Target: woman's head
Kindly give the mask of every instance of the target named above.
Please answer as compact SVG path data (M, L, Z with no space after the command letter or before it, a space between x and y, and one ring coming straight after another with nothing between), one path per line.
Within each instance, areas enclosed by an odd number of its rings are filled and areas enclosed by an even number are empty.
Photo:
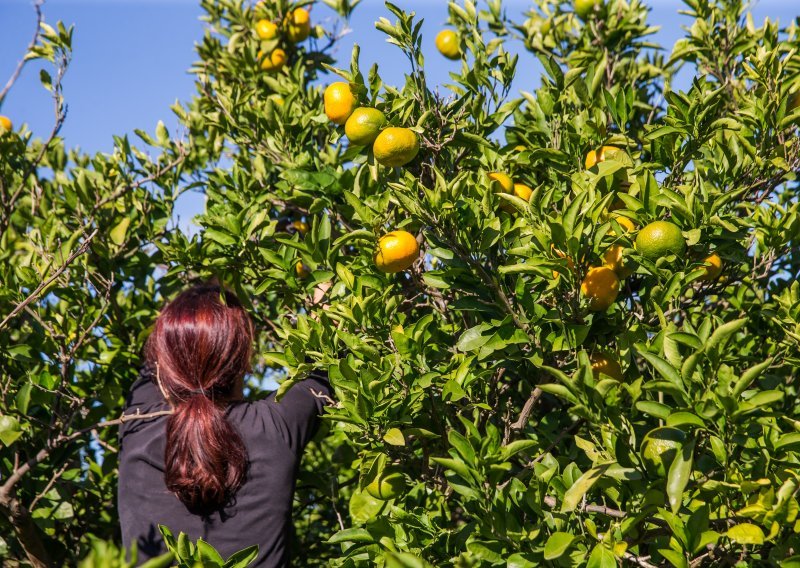
M243 377L249 371L252 351L253 333L251 320L233 293L213 285L194 287L183 292L165 307L158 318L146 346L146 358L155 367L158 383L176 411L168 418L165 463L165 479L167 486L191 511L200 513L218 509L229 500L244 481L247 464L246 450L239 432L226 420L225 403L240 393Z

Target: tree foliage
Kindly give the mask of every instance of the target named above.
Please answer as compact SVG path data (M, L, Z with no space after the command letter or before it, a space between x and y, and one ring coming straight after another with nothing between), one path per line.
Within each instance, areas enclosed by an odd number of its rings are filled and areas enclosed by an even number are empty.
M113 155L86 156L66 150L56 134L42 143L24 129L0 135L0 253L3 257L0 328L0 496L7 557L37 561L37 550L66 563L89 552L94 538L114 539L115 434L101 423L116 418L140 360L141 344L161 302L186 282L215 277L232 287L247 305L260 329L253 392L266 372L282 377L279 395L316 367L328 371L338 399L326 412L324 433L307 450L295 505L297 565L368 566L642 566L791 565L800 546L798 372L800 337L799 100L800 39L796 25L755 24L743 0L685 0L686 34L668 54L652 43L647 6L638 0L598 2L580 17L563 1L536 0L523 22L510 20L500 1L450 3L448 25L458 33L461 54L443 94L426 73L420 45L440 29L391 3L376 25L407 63L404 85L385 84L378 66L362 72L357 46L348 66L330 57L340 32L315 23L310 39L295 44L282 35L261 41L253 28L260 18L284 23L287 13L310 2L202 0L208 25L194 67L197 96L174 110L188 134L172 140L163 125L139 136L148 153L117 137ZM347 81L360 104L383 111L389 126L411 128L422 143L417 158L401 169L379 165L369 147L351 145L323 111L323 89L333 81ZM422 252L410 269L391 275L375 270L375 245L383 234L400 228L416 235ZM604 265L612 246L628 275L607 311L591 305L580 288L590 268ZM30 54L53 62L57 77L42 76L63 114L60 80L68 58L72 30L44 28ZM680 228L686 252L653 258L635 247L641 228L664 219ZM169 223L175 197L187 190L203 190L208 202L197 235L188 236ZM544 70L538 90L518 96L510 91L514 74L530 74L537 61ZM529 199L496 191L491 172L504 172L533 191ZM285 66L265 72L260 63L278 48L287 54ZM324 0L345 19L359 7L352 0ZM593 165L585 157L604 146L618 148ZM680 70L695 75L684 91L672 85ZM722 260L721 275L703 263L713 253ZM507 49L513 41L525 47L518 56Z

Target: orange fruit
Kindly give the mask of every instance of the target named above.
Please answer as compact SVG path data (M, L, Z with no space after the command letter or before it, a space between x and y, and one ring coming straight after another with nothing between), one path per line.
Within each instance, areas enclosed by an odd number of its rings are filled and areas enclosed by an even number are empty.
M672 223L667 221L656 221L649 224L640 230L636 238L635 244L636 248L642 255L651 260L655 260L662 257L670 255L681 255L685 249L686 243L679 227Z
M271 40L277 37L278 33L278 25L267 19L261 19L256 22L255 30L260 40Z
M551 250L554 254L560 258L564 259L565 258L567 262L567 266L570 271L574 270L575 266L573 259L558 249L556 249L551 243ZM554 280L560 278L560 272L553 270L552 272Z
M374 141L373 147L373 151L375 158L380 164L390 167L400 167L405 165L414 159L419 151L419 140L417 134L413 131L407 128L397 127L388 127L381 131Z
M343 125L354 111L357 105L357 101L350 88L349 83L343 82L336 82L328 86L324 93L324 106L327 117L333 122L338 125Z
M13 131L13 126L11 121L8 117L0 115L0 133L7 131Z
M457 33L451 30L442 30L437 35L435 39L436 46L440 53L449 59L455 60L460 58L460 51L459 38Z
M619 279L624 279L631 275L634 271L633 269L625 266L623 255L624 246L618 245L613 245L605 251L603 258L605 266L613 270Z
M723 268L723 263L721 257L715 252L705 258L703 262L703 267L706 273L700 277L699 280L704 281L711 281L717 279L721 273Z
M385 469L368 484L365 489L372 497L382 500L389 500L398 497L406 488L405 478L401 472L395 468L390 468Z
M297 277L301 279L308 277L311 273L310 268L301 261L297 261L295 265L295 272Z
M285 25L286 35L289 40L294 43L302 42L309 37L311 31L310 16L309 12L303 8L296 8L287 16Z
M601 373L619 381L623 380L623 372L618 361L612 357L602 353L597 353L590 356L590 360L594 377L599 380Z
M588 16L595 11L597 6L601 5L601 0L574 0L573 4L575 13L582 19L586 20Z
M612 214L611 219L615 220L625 231L626 233L633 232L636 227L633 221L628 218L618 214ZM609 231L609 235L616 236L616 233L612 227Z
M386 116L380 111L374 108L362 107L355 109L345 124L345 133L352 144L361 145L367 145L372 143L386 124Z
M652 430L646 434L640 447L640 453L648 473L653 477L665 478L670 466L685 442L686 436L684 432L675 428L667 427L660 427Z
M398 230L387 233L380 238L378 244L374 257L375 264L379 270L389 273L395 273L409 268L419 256L419 246L414 236L409 232L402 230Z
M297 220L291 223L290 226L294 231L298 232L302 235L308 232L309 226L306 222Z
M533 192L533 191L530 187L524 184L518 183L514 183L513 188L514 186L514 194L518 197L526 201L530 201L529 200Z
M494 193L505 193L512 194L514 191L514 184L512 178L507 174L503 172L492 172L488 174L490 187Z
M267 56L263 58L261 65L262 69L268 72L277 72L285 65L287 58L286 52L283 49L277 48ZM258 56L262 56L260 52Z
M619 279L614 271L607 267L603 266L601 267L594 267L590 269L581 284L581 293L589 300L589 309L592 311L605 311L613 304L617 297L620 287Z
M600 149L591 151L586 155L585 162L586 169L591 169L599 163L608 160L615 160L632 167L633 163L629 155L623 149L612 146L602 146Z

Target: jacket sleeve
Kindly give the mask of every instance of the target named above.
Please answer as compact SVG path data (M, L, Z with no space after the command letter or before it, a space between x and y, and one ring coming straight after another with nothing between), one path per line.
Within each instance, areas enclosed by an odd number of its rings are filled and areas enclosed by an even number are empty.
M326 373L318 371L291 387L278 403L275 399L275 393L271 393L263 402L267 407L272 418L272 422L285 442L296 454L300 454L315 434L319 426L319 418L327 401L334 395Z

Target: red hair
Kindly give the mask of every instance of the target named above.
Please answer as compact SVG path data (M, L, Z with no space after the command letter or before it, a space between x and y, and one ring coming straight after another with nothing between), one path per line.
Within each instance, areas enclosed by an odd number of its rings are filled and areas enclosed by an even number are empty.
M221 508L232 498L245 480L248 456L241 435L226 417L226 403L237 391L250 367L253 339L253 328L250 318L234 294L215 285L205 285L191 288L181 293L163 309L146 344L146 359L154 366L161 387L175 411L168 419L166 429L165 484L192 512L201 514Z

